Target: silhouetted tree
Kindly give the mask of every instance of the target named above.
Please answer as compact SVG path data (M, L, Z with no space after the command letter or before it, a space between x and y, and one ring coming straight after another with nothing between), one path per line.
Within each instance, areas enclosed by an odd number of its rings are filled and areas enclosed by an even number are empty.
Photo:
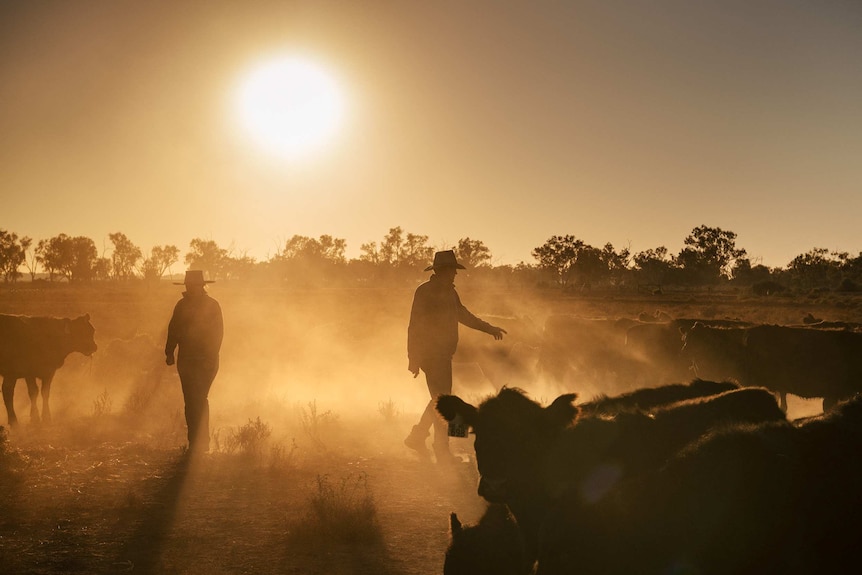
M559 236L554 235L541 246L536 248L532 252L533 257L537 259L540 267L553 273L558 284L564 287L569 284L572 269L577 261L580 252L587 244L571 235Z
M247 279L251 277L256 266L256 262L254 258L243 253L237 256L229 255L223 260L223 275L225 279L236 280Z
M835 286L840 282L842 266L846 264L848 257L848 253L832 252L825 248L814 248L794 258L787 266L787 273L793 283L803 288Z
M737 235L730 231L725 231L717 227L697 226L684 241L685 247L680 253L676 260L678 266L684 270L688 280L694 283L716 283L721 279L730 277L733 264L739 258L745 257L746 253L745 249L737 249L735 243Z
M102 280L109 280L111 277L112 264L110 259L106 257L97 257L92 266L91 275L91 279Z
M405 235L401 227L396 227L390 229L380 246L378 257L379 262L394 267L426 267L433 257L434 249L427 245L428 236L409 233Z
M140 248L135 245L121 232L109 233L109 239L113 243L114 248L110 261L114 278L121 280L127 280L134 277L134 271L142 255Z
M64 233L49 239L44 242L40 241L36 249L40 251L39 262L48 270L52 279L55 272L63 276L71 283L90 281L94 275L94 270L98 256L96 246L92 239L83 236L71 237Z
M862 282L862 251L857 256L852 258L848 257L843 263L841 269L844 278L857 283Z
M57 266L57 262L54 261L55 257L54 251L50 249L51 243L49 239L40 239L34 251L34 257L37 263L41 265L49 275L49 281L53 281L55 276L59 271Z
M360 258L352 261L350 267L351 273L356 274L356 279L363 282L374 280L378 281L405 280L413 277L417 269L423 269L428 266L433 258L434 248L428 245L428 236L411 233L407 233L399 226L390 229L379 244L374 241L362 244L360 248Z
M31 238L25 236L20 239L16 233L0 230L0 272L3 276L5 282L15 282L20 275L19 268L26 260L26 254L32 242Z
M212 279L222 278L225 260L228 256L227 250L219 247L215 241L211 240L205 240L198 238L193 238L190 243L190 250L185 256L184 260L189 269L200 269Z
M613 283L621 283L630 271L629 269L631 257L630 248L626 248L616 251L611 243L607 243L601 251L600 258L604 265L607 271L607 278Z
M361 244L359 261L376 265L380 263L380 250L379 250L376 242L372 241L367 243Z
M34 247L31 242L28 246L27 253L24 264L30 274L31 282L35 281L39 268L38 253L37 249L38 245ZM39 243L42 243L41 239Z
M172 265L178 261L180 252L179 248L173 245L165 245L163 246L153 246L149 257L145 258L141 264L140 271L145 280L153 281L161 279L165 273Z
M285 244L283 249L277 253L275 257L270 260L271 265L277 270L282 279L303 285L314 285L333 281L336 276L346 265L346 240L328 235L321 235L318 239L294 234Z
M283 250L276 255L276 259L293 260L326 261L330 263L346 263L345 253L346 249L346 240L333 237L329 235L322 235L317 239L299 235L295 235L286 242Z
M484 267L490 267L490 263L492 258L489 248L480 240L472 240L468 237L459 240L457 245L454 249L458 261L464 265L469 269L474 269Z
M772 280L772 272L768 267L761 264L752 265L749 258L738 258L735 263L732 270L732 275L734 283L745 285L752 285L756 283L760 283Z
M639 282L646 284L656 284L660 285L668 281L675 265L671 257L669 256L667 248L662 246L653 249L649 249L638 253L633 256L633 261Z

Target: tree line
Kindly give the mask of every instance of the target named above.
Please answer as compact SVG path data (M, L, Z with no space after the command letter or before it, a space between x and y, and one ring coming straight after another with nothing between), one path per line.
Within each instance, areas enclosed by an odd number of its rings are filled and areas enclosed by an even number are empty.
M628 248L617 249L610 243L597 248L572 235L555 235L530 252L536 262L494 266L491 250L480 240L461 238L453 248L459 260L474 274L502 282L554 286L564 290L632 286L660 289L662 285L713 286L728 283L751 286L767 295L791 287L805 289L820 287L856 292L862 282L862 252L853 257L848 253L815 248L796 257L784 267L771 268L752 262L743 248L736 247L736 233L703 225L694 228L683 240L683 247L676 255L663 246L634 253ZM317 238L295 235L283 243L274 255L261 261L210 240L193 238L181 260L186 268L203 269L211 279L222 280L274 279L294 285L318 286L375 283L412 278L430 262L436 248L430 245L428 236L406 232L400 227L394 227L380 240L361 244L359 258L346 258L346 240L323 234ZM120 231L107 235L111 245L100 254L92 238L62 234L33 243L31 238L0 229L0 273L6 283L16 282L28 272L31 282L42 276L51 282L88 283L96 281L156 281L173 272L173 267L180 262L181 251L176 245L156 245L147 254Z

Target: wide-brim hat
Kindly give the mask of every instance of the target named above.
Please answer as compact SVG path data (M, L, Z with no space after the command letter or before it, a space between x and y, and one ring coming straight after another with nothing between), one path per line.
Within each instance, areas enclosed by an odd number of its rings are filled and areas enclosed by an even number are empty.
M189 270L185 272L185 277L183 282L174 282L174 285L204 285L210 283L215 283L215 280L205 280L204 275L202 270Z
M424 271L429 271L441 268L447 268L449 267L459 269L466 269L464 266L457 262L455 254L453 250L437 251L434 256L433 264L425 269Z

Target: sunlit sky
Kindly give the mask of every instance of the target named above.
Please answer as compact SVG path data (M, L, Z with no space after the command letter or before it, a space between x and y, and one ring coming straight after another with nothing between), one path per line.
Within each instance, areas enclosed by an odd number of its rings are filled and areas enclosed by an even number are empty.
M108 233L120 231L146 252L154 245L175 244L185 253L192 238L210 239L238 254L267 259L294 234L315 237L325 234L348 240L348 257L358 257L360 244L382 240L392 226L427 237L436 248L448 248L465 236L485 242L498 264L535 263L530 252L553 235L571 234L596 247L609 243L637 252L663 245L676 254L693 228L703 224L738 233L737 243L757 262L779 267L814 247L862 252L862 3L851 0L470 1L200 1L48 0L0 4L0 228L40 240L62 233L92 237L100 250L110 248ZM262 61L285 54L308 59L330 72L344 98L343 119L326 144L297 159L267 154L241 129L237 101L238 81Z

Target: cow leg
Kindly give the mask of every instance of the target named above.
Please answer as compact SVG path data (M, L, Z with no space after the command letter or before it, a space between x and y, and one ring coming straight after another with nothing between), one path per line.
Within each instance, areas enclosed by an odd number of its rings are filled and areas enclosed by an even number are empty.
M13 399L14 395L14 389L17 379L9 376L4 376L2 384L2 394L7 413L8 423L10 426L14 427L18 425L18 421L14 409L14 403Z
M39 392L39 388L35 377L26 377L25 379L27 386L28 393L30 401L30 415L32 423L37 424L40 422L39 409L38 411L37 400Z
M780 409L786 413L787 411L787 399L786 392L778 391L774 393L779 403Z
M42 379L42 384L41 391L43 404L42 409L42 421L49 423L51 422L51 414L49 406L49 399L51 388L51 386L54 374L50 373Z

